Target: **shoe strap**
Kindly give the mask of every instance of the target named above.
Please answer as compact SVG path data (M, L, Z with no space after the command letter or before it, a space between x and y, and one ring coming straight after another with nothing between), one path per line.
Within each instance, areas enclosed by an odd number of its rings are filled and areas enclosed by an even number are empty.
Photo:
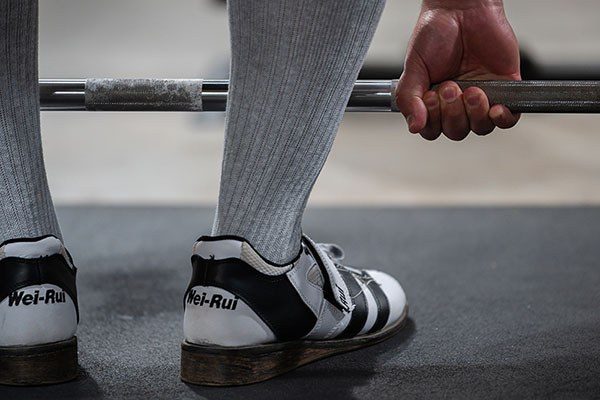
M342 248L336 244L326 243L318 243L317 246L325 252L332 260L336 264L340 264L343 260L345 258L345 254Z
M328 284L336 306L344 312L351 312L355 305L352 303L349 290L345 282L333 261L319 245L318 245L307 236L303 234L303 243L307 246L319 265L320 265L327 275L326 284Z

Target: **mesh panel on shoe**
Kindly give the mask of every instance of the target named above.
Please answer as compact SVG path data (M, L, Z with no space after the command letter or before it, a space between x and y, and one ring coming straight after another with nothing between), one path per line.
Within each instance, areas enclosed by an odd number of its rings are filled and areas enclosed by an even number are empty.
M274 276L285 274L287 272L293 267L293 263L289 265L280 267L271 265L262 259L248 243L244 242L242 244L241 256L240 259L253 267L260 272L267 275Z

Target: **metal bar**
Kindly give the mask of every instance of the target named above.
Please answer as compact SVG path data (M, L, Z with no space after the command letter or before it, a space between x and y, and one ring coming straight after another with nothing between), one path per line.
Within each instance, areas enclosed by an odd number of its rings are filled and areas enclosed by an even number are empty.
M85 93L86 79L65 79L61 80L40 79L39 84L41 110L68 111L85 111Z
M42 110L121 111L224 111L226 107L228 84L227 80L173 79L67 79L59 80L41 79L40 84L40 101ZM464 89L471 86L483 88L492 104L504 104L514 112L535 113L600 113L600 81L463 81L458 83ZM346 111L353 112L365 111L370 112L382 112L397 111L392 97L397 81L383 80L358 81L355 84Z
M505 104L511 111L523 113L600 113L600 81L463 81L458 83L463 90L472 86L480 87L488 96L492 104Z

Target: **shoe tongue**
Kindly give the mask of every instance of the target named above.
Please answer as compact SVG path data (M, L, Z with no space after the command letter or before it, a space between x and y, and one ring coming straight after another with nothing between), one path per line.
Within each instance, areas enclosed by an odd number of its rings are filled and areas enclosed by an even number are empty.
M64 246L60 240L53 236L47 237L35 240L29 240L11 241L0 247L0 259L11 257L25 258L29 259L65 253Z

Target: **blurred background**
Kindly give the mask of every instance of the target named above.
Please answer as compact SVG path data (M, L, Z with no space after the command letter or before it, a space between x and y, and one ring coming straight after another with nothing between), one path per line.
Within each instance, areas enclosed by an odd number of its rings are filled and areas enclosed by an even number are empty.
M311 198L311 205L341 206L446 205L565 205L600 204L600 115L526 115L517 128L481 138L473 135L461 144L442 139L432 143L409 134L401 114L346 114L332 153ZM41 115L48 175L56 204L215 205L217 197L224 124L224 113L114 113L46 112ZM40 2L40 78L134 77L173 78L226 78L228 74L229 45L225 2L214 0L102 0L45 0ZM600 2L594 0L505 0L506 8L529 64L534 63L538 70L575 70L600 75ZM389 1L365 65L367 77L400 69L408 39L419 10L419 0Z

